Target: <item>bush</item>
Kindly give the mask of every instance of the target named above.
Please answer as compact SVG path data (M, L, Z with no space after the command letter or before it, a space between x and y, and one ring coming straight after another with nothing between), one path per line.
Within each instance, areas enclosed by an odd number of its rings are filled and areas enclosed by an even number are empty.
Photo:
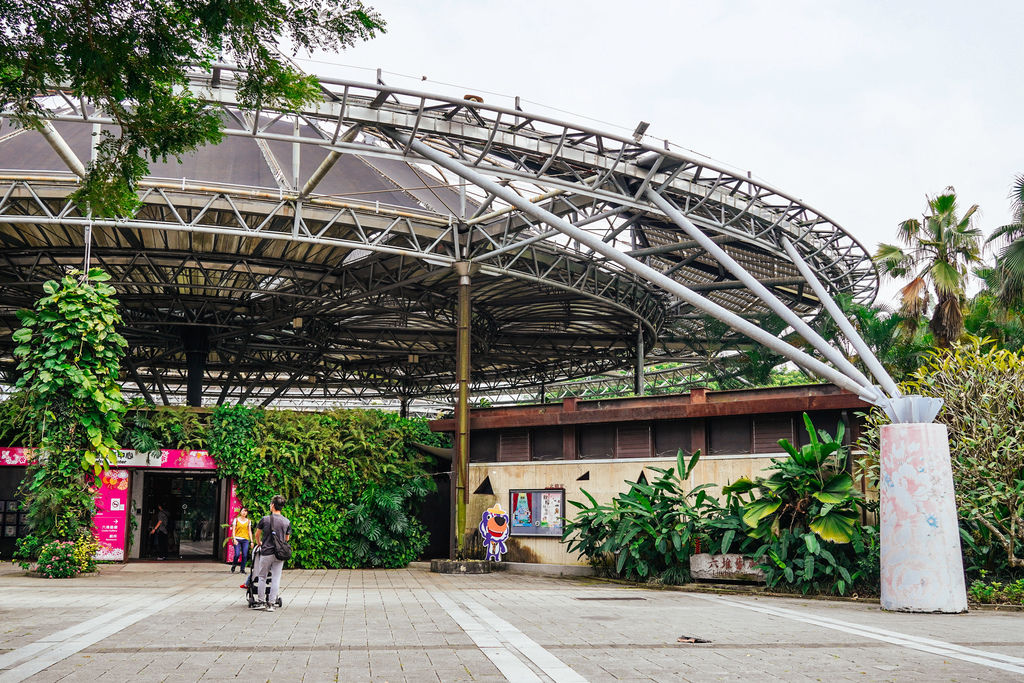
M983 571L1006 575L1024 567L1024 402L1024 355L997 348L993 341L969 336L949 349L935 351L909 380L900 385L904 392L944 399L944 407L936 421L947 425L965 567L970 575ZM878 410L868 415L868 428L860 442L867 455L859 463L871 480L878 481L878 426L888 421Z
M13 556L13 561L17 563L21 568L27 571L31 569L33 563L38 559L40 551L43 545L43 541L37 536L31 534L16 540Z
M38 558L37 571L45 578L69 578L75 576L79 573L79 563L76 558L75 549L76 544L69 541L53 541L41 547Z
M809 438L809 443L798 449L785 438L778 442L789 455L785 460L772 459L769 478L741 479L722 490L732 493L756 493L758 497L743 507L743 521L750 528L747 535L763 540L763 545L751 553L753 557L760 560L769 587L784 583L802 592L836 592L843 594L858 585L877 591L879 571L879 551L877 529L859 524L858 510L863 504L860 494L853 487L853 479L847 471L847 454L842 442L844 432L842 424L834 438L825 431L816 432L809 417L805 412L804 419Z
M974 580L969 587L968 592L970 599L976 602L986 604L1005 604L1024 605L1024 577L1011 583L1005 583L996 581L988 582L981 580Z
M95 556L99 549L99 543L93 535L91 533L80 536L74 543L73 555L79 572L84 573L95 571L96 567L96 563Z
M993 341L970 337L948 350L934 352L908 383L908 391L944 399L944 408L937 420L948 426L958 509L962 519L973 521L988 531L994 542L1002 550L998 563L1013 568L1024 568L1024 412L1024 355L997 348Z
M660 475L651 483L629 482L629 491L618 495L610 505L600 505L588 491L581 491L590 502L568 501L579 510L575 518L566 522L562 540L568 544L568 550L586 558L596 569L630 580L656 580L666 583L682 583L689 580L689 558L698 539L709 535L700 522L703 517L711 517L719 508L716 500L708 495L706 489L715 485L707 484L691 489L684 488L686 480L699 460L699 451L688 459L681 449L677 456L677 468L664 469L651 467Z

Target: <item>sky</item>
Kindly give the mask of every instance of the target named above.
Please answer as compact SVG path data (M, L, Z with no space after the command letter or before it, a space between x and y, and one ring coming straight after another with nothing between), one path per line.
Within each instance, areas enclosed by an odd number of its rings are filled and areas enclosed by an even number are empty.
M987 233L1010 220L1009 189L1016 175L1024 174L1024 38L1024 2L731 1L723 3L634 0L630 2L534 0L498 3L487 0L368 0L387 20L387 33L338 54L318 54L299 64L316 73L373 81L379 67L386 83L445 93L475 93L498 105L518 94L525 110L557 110L562 117L618 132L631 132L641 120L651 122L647 133L722 163L745 171L823 212L873 251L879 242L893 242L899 221L924 214L927 198L953 185L964 209L975 203L981 208L975 225Z

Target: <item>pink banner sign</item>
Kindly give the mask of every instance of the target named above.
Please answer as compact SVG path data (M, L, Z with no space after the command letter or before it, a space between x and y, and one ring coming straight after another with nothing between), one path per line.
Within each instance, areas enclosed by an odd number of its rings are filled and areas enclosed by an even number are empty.
M117 460L117 467L140 467L178 469L216 469L216 463L208 451L202 450L163 449L158 452L155 451L148 453L131 450L123 450L119 452Z
M229 540L233 531L234 521L242 507L239 499L237 495L237 489L235 479L230 479L230 486L228 512L228 517L230 526L227 535ZM235 544L229 541L226 545L225 554L225 561L231 564L234 560L235 550Z
M118 452L116 467L139 467L181 469L216 469L217 465L212 456L205 450L164 449L147 453L126 449ZM15 466L26 466L32 449L17 447L0 447L0 466L6 465Z
M97 480L99 487L96 496L97 510L93 520L93 532L100 546L95 556L96 560L124 561L126 540L128 497L128 471L121 469L104 472Z
M28 464L28 459L31 449L18 447L6 447L0 449L0 465L25 466Z

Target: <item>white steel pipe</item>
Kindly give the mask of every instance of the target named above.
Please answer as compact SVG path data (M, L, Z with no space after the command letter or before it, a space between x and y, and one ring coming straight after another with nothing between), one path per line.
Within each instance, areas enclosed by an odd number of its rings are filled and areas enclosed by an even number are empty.
M891 398L903 395L897 385L827 291L806 262L800 255L788 238L783 237L782 244L788 255L846 337L850 341L872 375Z
M867 387L872 385L871 381L838 350L833 347L724 250L663 197L652 189L648 189L646 195L659 209L709 253L774 312L788 324L838 369L859 384ZM872 393L878 395L877 391L872 387Z
M755 341L771 349L815 374L874 403L881 400L873 386L859 384L842 373L774 336L725 308L703 297L652 268L621 252L594 235L578 228L560 217L537 206L508 188L502 186L456 160L417 141L398 131L392 130L388 133L398 142L425 158L492 193L536 219L544 222L594 251L623 266L626 270L642 277Z

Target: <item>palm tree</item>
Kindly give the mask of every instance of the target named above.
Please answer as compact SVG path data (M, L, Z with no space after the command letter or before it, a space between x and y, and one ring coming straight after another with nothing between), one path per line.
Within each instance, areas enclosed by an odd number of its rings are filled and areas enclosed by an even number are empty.
M972 227L972 218L979 206L973 204L962 216L958 216L957 199L953 188L949 186L944 193L928 199L928 212L922 219L908 219L899 223L899 239L908 246L907 250L895 245L881 243L874 257L883 275L900 278L911 275L911 279L901 290L901 314L913 322L925 315L931 302L929 287L934 291L935 305L929 325L937 346L946 347L963 333L963 315L962 306L969 265L980 261L980 231Z
M993 288L1005 308L1021 308L1024 304L1024 175L1017 175L1010 194L1011 204L1012 222L996 229L985 243L995 242L1001 245L996 261L997 283Z

